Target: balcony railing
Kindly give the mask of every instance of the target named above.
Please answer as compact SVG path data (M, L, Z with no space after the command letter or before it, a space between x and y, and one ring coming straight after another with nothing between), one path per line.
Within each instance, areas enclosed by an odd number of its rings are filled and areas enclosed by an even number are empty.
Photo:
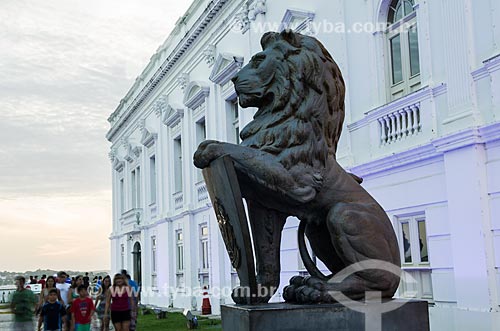
M381 145L389 144L416 135L421 132L422 126L420 115L420 102L416 103L394 111L377 119L379 123Z
M361 164L406 150L424 144L434 138L437 133L437 123L438 119L436 109L446 103L446 96L447 88L445 84L441 84L434 87L426 86L410 94L386 104L372 109L364 113L364 117L357 121L347 125L351 138L351 150L362 151L364 153L357 153L353 160L345 162L353 162L357 164Z
M206 185L204 181L201 181L195 184L196 192L197 202L200 203L207 201L208 201L208 193Z
M174 204L174 209L177 210L182 209L183 207L184 200L183 197L183 192L181 191L173 194Z

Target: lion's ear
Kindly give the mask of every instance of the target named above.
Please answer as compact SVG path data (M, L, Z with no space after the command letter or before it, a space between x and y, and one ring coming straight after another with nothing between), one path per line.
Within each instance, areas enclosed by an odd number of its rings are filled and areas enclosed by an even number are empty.
M267 46L272 43L276 41L278 34L274 32L267 32L262 36L261 41L261 45L262 49L266 49Z
M298 39L298 34L293 31L294 30L288 29L284 29L281 33L280 35L283 40L287 41L287 42L295 47L299 47L300 45L300 43Z

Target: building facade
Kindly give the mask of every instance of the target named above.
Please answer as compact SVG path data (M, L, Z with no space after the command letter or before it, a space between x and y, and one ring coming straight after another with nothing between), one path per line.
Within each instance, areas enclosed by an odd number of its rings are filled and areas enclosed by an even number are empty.
M238 284L238 280L230 265L200 171L192 165L192 156L201 140L212 139L239 143L239 130L252 119L255 109L240 109L230 78L260 49L260 37L265 31L287 28L315 36L322 41L339 65L346 81L346 117L337 155L338 163L364 179L363 185L382 205L393 223L401 247L402 266L417 282L400 285L398 296L423 298L431 303L431 327L435 330L494 330L500 323L500 179L500 102L500 6L497 0L358 0L352 1L196 0L177 23L175 29L157 51L109 119L111 127L106 137L112 144L110 153L113 182L113 231L111 235L112 272L126 267L143 286L143 304L201 309L201 295L191 289L207 286L211 290L214 314L220 312L219 303L231 303L228 290ZM281 287L286 285L291 276L306 272L298 256L296 236L298 220L289 218L283 232L281 257L282 265ZM281 288L272 300L281 301Z

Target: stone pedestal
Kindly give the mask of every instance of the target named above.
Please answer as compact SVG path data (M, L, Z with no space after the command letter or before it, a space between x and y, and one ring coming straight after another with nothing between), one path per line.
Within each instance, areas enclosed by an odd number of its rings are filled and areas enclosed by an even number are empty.
M348 307L340 303L334 304L302 305L282 303L274 303L251 306L247 305L221 305L222 323L222 330L227 331L324 331L328 330L357 331L375 331L379 330L388 331L429 331L429 324L428 303L424 301L395 299L393 300L385 300L381 303L349 302Z

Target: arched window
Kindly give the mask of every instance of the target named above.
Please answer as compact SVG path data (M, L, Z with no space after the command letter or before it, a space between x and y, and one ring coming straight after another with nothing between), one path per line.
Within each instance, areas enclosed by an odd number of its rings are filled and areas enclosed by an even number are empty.
M393 0L390 6L389 11L388 20L390 24L395 23L399 21L413 12L414 1L412 0Z
M390 94L392 100L399 98L414 91L420 87L420 68L419 57L418 34L416 14L414 7L414 0L393 0L390 5L388 15L388 22L389 26L387 32L390 67Z

